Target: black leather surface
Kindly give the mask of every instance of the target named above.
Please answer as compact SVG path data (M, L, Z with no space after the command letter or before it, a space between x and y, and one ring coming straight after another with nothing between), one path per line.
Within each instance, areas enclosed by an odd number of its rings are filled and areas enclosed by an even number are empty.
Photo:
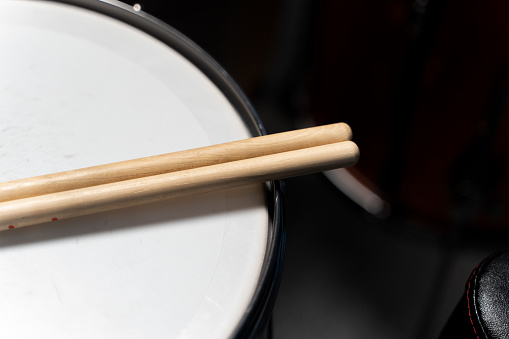
M487 259L480 268L475 280L474 293L474 298L477 315L483 330L488 338L509 338L509 251L505 251L497 254Z
M474 270L466 283L465 292L463 297L458 304L441 334L440 339L459 338L475 338L496 339L509 338L509 251L504 251L493 254L480 263Z

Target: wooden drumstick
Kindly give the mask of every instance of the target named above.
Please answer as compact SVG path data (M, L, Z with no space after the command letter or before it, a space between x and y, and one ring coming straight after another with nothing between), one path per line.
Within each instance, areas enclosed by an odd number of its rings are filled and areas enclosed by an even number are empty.
M349 141L335 143L229 162L117 182L10 201L0 203L0 230L36 224L143 204L184 196L192 195L254 183L301 175L353 165L358 161L359 153L356 143Z
M232 142L183 151L92 167L0 183L0 202L81 188L183 170L272 154L343 141L350 140L352 132L349 126L343 123L327 125L263 136Z

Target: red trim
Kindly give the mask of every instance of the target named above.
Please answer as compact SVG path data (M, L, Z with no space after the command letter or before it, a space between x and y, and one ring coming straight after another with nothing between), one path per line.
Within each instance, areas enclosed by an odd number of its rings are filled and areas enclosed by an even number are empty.
M475 327L471 313L470 304L469 294L470 290L471 282L472 279L475 275L479 265L477 265L470 277L468 282L468 286L466 294L468 311L470 321L475 334L477 338L478 339L480 339L475 328Z

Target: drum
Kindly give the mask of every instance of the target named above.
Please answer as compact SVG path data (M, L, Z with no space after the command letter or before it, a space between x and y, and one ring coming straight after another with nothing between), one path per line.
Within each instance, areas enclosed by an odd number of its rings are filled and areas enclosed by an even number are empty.
M0 324L2 335L11 338L199 338L252 337L261 335L267 326L277 290L284 247L279 182L224 191L6 231L0 235ZM132 7L113 1L58 1L9 0L0 2L0 180L5 181L165 153L247 138L264 133L263 127L247 99L222 68L190 41L170 27Z
M474 1L433 1L349 2L325 1L317 30L317 48L310 93L310 110L317 125L346 120L355 132L354 139L362 151L362 157L355 168L335 170L327 175L341 190L371 214L383 218L384 229L388 224L403 229L412 229L412 233L443 237L458 233L478 244L483 239L507 239L509 231L509 106L507 102L509 86L509 53L506 42L509 37L509 8L506 2L478 3ZM352 17L363 17L362 21L347 21Z

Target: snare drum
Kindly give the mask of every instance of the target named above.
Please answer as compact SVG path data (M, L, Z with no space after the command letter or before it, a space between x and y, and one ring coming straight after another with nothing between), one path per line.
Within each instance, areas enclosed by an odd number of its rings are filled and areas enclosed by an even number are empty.
M284 238L281 222L280 193L277 182L235 189L6 231L0 235L0 330L4 338L203 338L248 337L260 335L267 325L280 277ZM163 23L126 5L111 1L59 1L3 0L0 7L0 182L10 180L154 155L247 138L263 133L263 128L248 101L222 68L190 41Z

